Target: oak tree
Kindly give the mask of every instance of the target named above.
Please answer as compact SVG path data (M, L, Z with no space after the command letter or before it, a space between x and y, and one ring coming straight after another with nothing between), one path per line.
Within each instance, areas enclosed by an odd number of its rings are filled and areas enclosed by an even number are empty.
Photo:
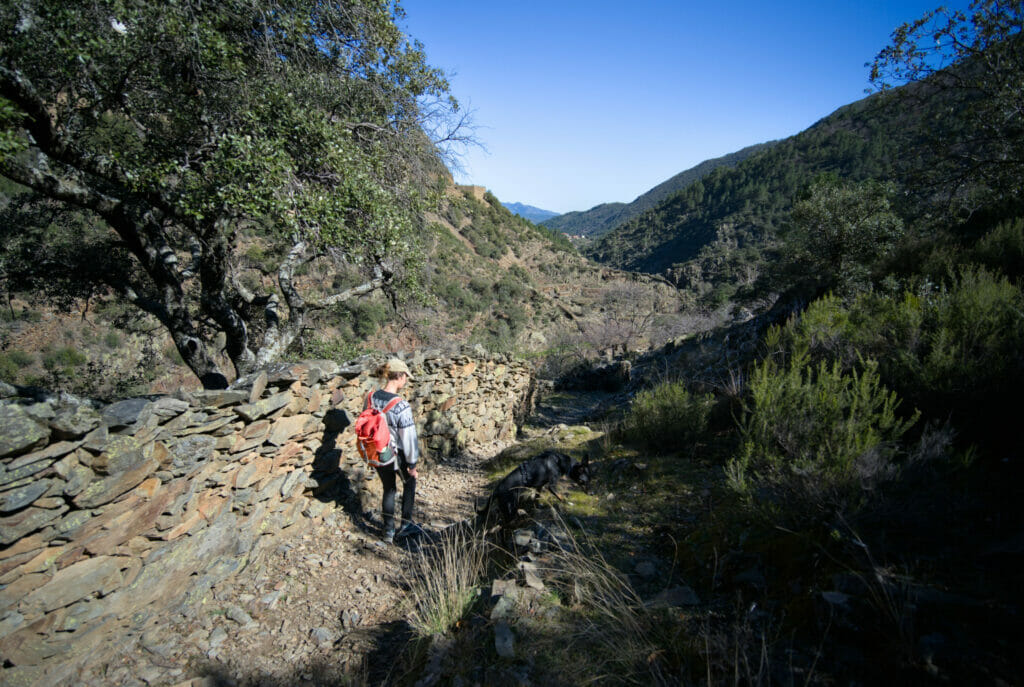
M311 311L374 289L388 289L415 242L416 179L439 170L436 140L458 136L459 112L443 74L426 63L423 48L400 31L401 7L389 0L217 0L26 0L0 4L0 175L32 191L35 211L52 214L31 229L4 225L5 239L34 236L43 255L60 251L78 280L100 283L159 320L169 333L182 357L206 387L223 386L232 371L219 369L209 346L220 332L236 376L277 358L306 324ZM326 253L361 271L363 283L314 301L296 286L296 271L303 262ZM274 285L262 292L239 276L239 239L256 236L278 260ZM40 282L64 263L23 260L17 267Z

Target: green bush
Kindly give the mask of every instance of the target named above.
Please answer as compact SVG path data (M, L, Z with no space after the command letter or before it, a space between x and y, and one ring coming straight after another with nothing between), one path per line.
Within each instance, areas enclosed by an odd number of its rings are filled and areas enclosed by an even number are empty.
M19 370L18 366L13 362L7 354L0 353L0 379L9 382L14 382L17 378Z
M865 504L870 490L879 483L896 476L900 437L918 420L918 412L903 420L896 412L900 404L897 394L882 386L875 361L861 360L860 370L844 371L839 362L812 364L807 352L797 352L782 365L769 357L755 367L748 381L744 413L740 423L742 442L738 456L728 463L729 486L749 498L755 507L769 515L773 522L800 527L837 513L852 514Z
M683 450L690 446L706 431L714 396L691 394L682 382L668 382L637 393L623 422L623 436L628 441L641 444L652 450L668 453Z
M42 358L43 367L47 370L52 372L58 370L68 371L87 362L86 356L70 346L65 346L54 350L45 351Z
M969 440L984 441L1011 418L1024 375L1024 293L1007 278L977 267L964 268L947 286L938 286L926 281L898 297L875 293L863 294L847 306L831 295L813 303L800 318L785 328L769 333L768 345L790 350L809 352L813 360L838 360L846 371L857 368L861 356L877 360L882 382L926 415L941 422L952 416L955 426Z
M1017 219L1000 223L981 239L976 245L974 251L977 260L986 266L998 270L1011 277L1017 277L1024 276L1024 218Z
M357 344L337 339L325 339L317 337L307 340L302 340L288 352L287 359L292 360L314 359L331 360L338 362L348 361L358 357L367 351Z
M5 356L19 368L24 368L33 364L35 360L35 356L19 349L12 349Z

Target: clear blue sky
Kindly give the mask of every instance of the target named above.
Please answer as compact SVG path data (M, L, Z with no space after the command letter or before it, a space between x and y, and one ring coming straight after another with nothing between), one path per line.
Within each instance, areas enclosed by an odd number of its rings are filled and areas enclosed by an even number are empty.
M403 0L405 32L424 43L429 62L449 74L453 95L472 112L483 147L465 150L455 181L485 186L504 202L520 202L556 212L587 209L603 202L628 202L668 178L695 165L755 143L792 136L842 106L864 97L868 82L867 64L888 42L894 28L943 3L939 0L789 1L589 0ZM965 9L967 0L950 0L945 5Z

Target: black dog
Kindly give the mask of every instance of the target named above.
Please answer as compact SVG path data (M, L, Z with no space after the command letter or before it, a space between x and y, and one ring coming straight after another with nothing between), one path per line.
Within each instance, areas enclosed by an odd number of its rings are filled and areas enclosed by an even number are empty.
M586 490L590 482L589 455L584 458L583 462L578 462L564 453L549 450L523 462L498 483L483 509L478 511L478 524L485 524L493 506L496 502L505 525L509 525L517 514L520 497L524 489L537 489L546 488L561 501L565 501L554 488L561 476L567 476Z

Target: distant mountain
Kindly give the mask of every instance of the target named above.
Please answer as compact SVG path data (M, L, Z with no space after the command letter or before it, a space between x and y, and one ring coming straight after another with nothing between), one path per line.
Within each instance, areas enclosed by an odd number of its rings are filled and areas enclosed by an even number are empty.
M548 219L558 216L559 213L541 209L536 207L516 202L509 203L503 202L502 204L513 213L517 215L533 222L539 224Z
M543 225L570 235L579 235L596 238L652 208L672 194L685 188L697 180L721 167L731 168L753 155L773 145L775 141L753 145L736 152L717 158L707 160L674 176L638 197L630 203L607 203L596 206L586 211L574 211L543 221Z
M661 274L696 296L720 303L764 272L765 253L787 222L794 197L819 174L828 173L853 181L868 179L896 179L893 163L907 145L907 132L910 122L923 114L888 106L875 95L841 108L799 134L768 146L754 147L739 164L719 167L664 198L659 203L596 239L585 251L589 258L617 268Z

